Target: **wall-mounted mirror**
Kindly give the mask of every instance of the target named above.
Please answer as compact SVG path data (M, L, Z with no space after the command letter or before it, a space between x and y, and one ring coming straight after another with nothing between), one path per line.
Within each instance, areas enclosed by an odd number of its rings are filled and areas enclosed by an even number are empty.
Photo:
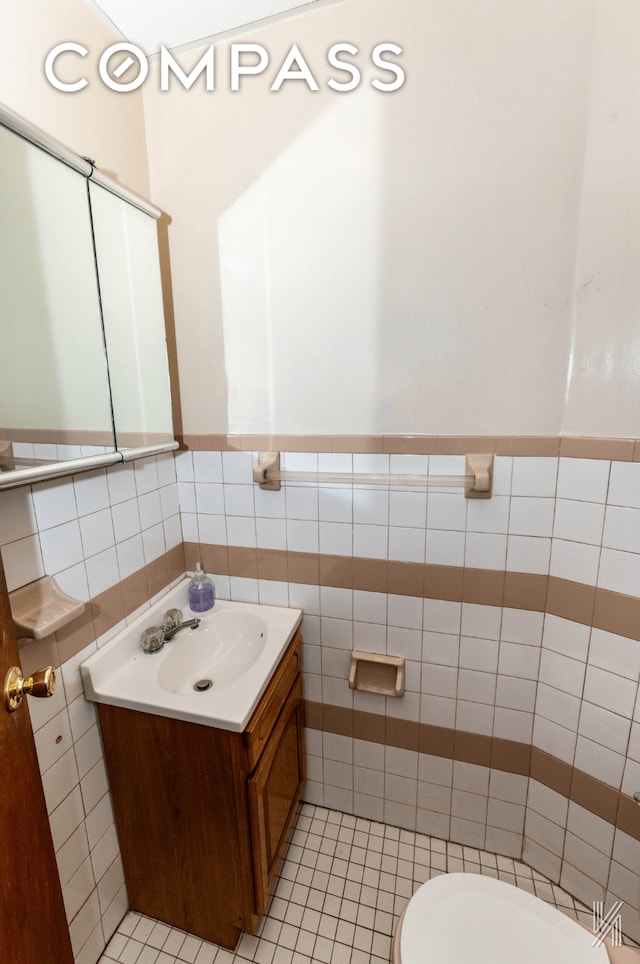
M157 210L97 172L87 163L0 107L0 329L3 333L0 354L0 488L119 461L174 448L169 380L156 225Z

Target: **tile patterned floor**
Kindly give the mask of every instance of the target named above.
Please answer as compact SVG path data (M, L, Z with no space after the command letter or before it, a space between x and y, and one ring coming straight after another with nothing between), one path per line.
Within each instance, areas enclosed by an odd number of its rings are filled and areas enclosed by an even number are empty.
M391 937L398 915L416 888L425 881L444 872L462 871L487 874L520 887L553 904L570 917L591 925L591 911L543 876L519 861L302 803L271 902L256 935L243 935L234 953L134 912L126 915L98 964L233 964L250 960L259 964L389 964Z

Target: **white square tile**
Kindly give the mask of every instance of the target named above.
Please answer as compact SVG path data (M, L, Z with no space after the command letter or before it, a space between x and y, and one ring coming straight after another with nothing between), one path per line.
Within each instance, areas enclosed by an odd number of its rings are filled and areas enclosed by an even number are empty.
M546 614L544 619L543 642L543 647L572 658L586 662L591 631L590 627L550 614Z
M457 699L456 708L456 730L491 736L494 722L494 705Z
M159 558L165 554L167 548L165 545L164 526L160 524L144 530L142 536L144 559L147 564Z
M163 486L159 491L160 498L162 519L166 521L169 518L179 513L180 509L178 495L177 483Z
M351 524L353 520L353 507L354 491L351 486L319 486L318 491L318 516L321 521L345 523Z
M36 579L45 574L41 551L40 539L36 536L30 536L0 547L5 573L8 591L18 588Z
M569 730L555 723L536 715L534 719L533 736L533 746L543 750L553 756L557 757L567 763L573 764L575 755L576 739L575 731Z
M282 486L280 491L263 490L256 486L254 493L254 503L256 516L262 517L281 518L285 518L286 514L286 487Z
M286 471L295 472L318 472L318 456L316 453L294 452L282 453L281 460ZM350 467L344 471L351 471ZM324 468L323 471L328 471Z
M236 516L226 515L226 528L229 545L256 548L256 530L254 517Z
M194 538L189 539L186 527L185 526L184 537L186 541L199 541L204 544L211 545L226 545L230 541L227 537L227 524L226 517L222 515L212 515L205 514L197 516L190 517L196 519L197 526Z
M511 502L509 520L509 533L517 535L550 537L553 530L555 500L547 498L519 497L512 497Z
M118 583L121 578L115 549L108 549L103 552L89 558L85 562L89 587L92 598Z
M426 542L426 553L425 557L427 564L436 565L464 566L465 538L464 532L440 530L428 530Z
M159 487L156 459L153 457L136 460L133 464L136 489L138 495L142 495Z
M425 560L426 533L424 529L419 529L390 526L388 532L388 559L397 561L423 563Z
M387 611L387 598L386 594L355 590L353 593L353 610L354 618L363 622L381 623L386 625Z
M138 509L138 498L121 502L111 508L111 513L115 538L116 542L121 542L139 533L141 529L140 519Z
M5 490L0 493L0 513L2 517L2 543L13 542L37 533L38 529L31 491L30 487L20 487L13 489Z
M459 655L459 648L460 638L456 635L424 631L423 635L422 658L425 664L434 664L454 667L458 667Z
M507 496L494 496L490 499L486 500L481 499L469 500L467 510L467 531L504 533L508 532L510 500Z
M354 556L366 558L371 558L386 559L388 548L388 531L386 526L382 525L361 525L355 524L353 528L353 552Z
M185 499L184 484L179 486L179 497L181 510L186 511L194 511L194 508L199 513L203 513L220 515L225 513L224 492L224 486L220 484L199 483L195 482L195 506L193 506L190 500Z
M67 478L62 478L39 483L33 486L33 501L38 527L40 531L61 525L77 518L78 513L73 482Z
M156 525L162 522L162 511L159 491L155 490L140 496L138 502L140 519L142 529L146 529Z
M497 673L499 644L497 640L491 640L472 637L462 636L460 640L460 647L459 666L464 669L473 669L496 674Z
M73 485L75 492L75 497L79 516L97 512L106 508L111 504L105 468L80 474L74 478Z
M637 680L628 679L606 671L594 666L588 665L586 672L583 695L583 699L603 708L613 710L617 713L630 719L633 713L637 690Z
M609 748L613 751L622 754L626 753L631 724L629 719L590 703L585 700L582 703L578 731L579 735Z
M635 596L640 596L640 556L630 552L624 552L603 547L601 551L600 564L597 584L600 588Z
M471 670L460 669L458 673L458 680L457 695L459 700L489 704L493 705L495 701L496 685L496 678L494 674L479 672Z
M581 697L585 675L585 665L581 661L575 660L549 650L543 649L541 654L539 680L541 683L545 683L553 687L558 688L577 697Z
M635 553L640 552L640 509L611 506L607 506L602 541L603 546Z
M223 479L225 483L251 484L253 470L254 458L251 452L222 452L222 469Z
M286 550L287 545L286 530L286 524L283 519L263 518L257 517L255 521L256 525L256 538L257 546L262 548L282 550Z
M637 680L640 675L640 647L637 641L598 629L594 627L591 632L591 639L589 647L589 663L600 668L620 676L626 677L631 680Z
M54 574L62 570L79 563L83 560L84 555L78 520L70 522L40 532L40 539L43 564L47 573Z
M514 643L524 644L538 647L541 643L544 620L544 615L540 613L508 608L503 608L501 631L501 639Z
M319 516L318 503L318 491L317 486L287 485L285 494L286 506L286 514L288 519L312 520L317 521ZM252 499L251 505L247 504L247 510L253 511ZM232 494L235 487L229 486ZM249 487L242 486L243 491Z
M353 617L353 590L330 587L320 587L320 611L322 616L325 616L351 620Z
M460 493L441 493L429 491L427 509L427 525L431 529L464 530L466 526L467 500Z
M425 528L427 519L427 496L426 491L405 491L392 489L389 496L389 521L391 525L421 528Z
M604 519L604 504L581 501L557 499L553 533L554 537L570 541L600 545L602 538Z
M178 501L181 512L188 513L195 513L197 509L196 497L195 492L195 487L192 483L178 482L177 487L178 497Z
M343 523L321 522L319 526L315 523L294 523L288 522L288 548L300 551L318 551L318 529L319 531L319 551L324 554L333 555L344 555L349 556L353 554L353 531L351 525ZM298 545L293 545L289 531L290 525L303 526L313 526L315 530L315 548L302 547ZM311 530L308 530L308 544L310 545L312 538Z
M386 487L376 488L370 487L354 486L352 491L353 497L353 521L358 524L387 526L389 519L389 492Z
M451 728L455 726L456 699L451 698L435 696L431 694L422 696L420 707L420 720L422 723Z
M390 594L388 597L388 621L389 625L403 627L411 629L420 629L422 625L423 615L423 598L405 596L401 596Z
M549 571L552 576L590 585L596 585L601 548L599 547L553 538L552 545L550 567Z
M91 556L108 548L115 544L115 539L111 512L110 508L81 517L79 521L82 541L85 556Z
M176 464L177 473L180 480L208 483L219 483L223 482L222 465L222 453L207 451L195 451L191 453L181 453L177 459ZM193 469L190 472L189 459L185 460L186 464L181 463L183 454L191 457Z
M390 626L388 630L387 641L387 650L389 654L405 658L408 661L414 661L416 665L419 665L421 659L422 641L422 631L418 629L413 629L401 628ZM406 678L405 684L410 690L409 680ZM408 675L410 667L406 665L405 669Z
M549 721L554 722L570 730L577 730L581 702L579 698L539 681L537 690L536 705L536 713ZM563 681L559 680L556 685L561 686Z
M43 775L42 781L48 813L52 812L72 791L79 781L78 773L73 749L69 749Z
M496 695L495 699L496 705L505 708L530 712L534 710L536 695L536 681L527 679L520 679L513 677L500 675L497 679Z
M228 515L255 516L255 509L253 501L253 485L223 485L224 503L225 511Z
M494 639L499 639L502 613L502 609L498 607L480 605L478 604L464 603L462 607L462 615L461 630L464 635L481 638Z
M606 502L610 465L609 461L588 459L560 458L557 491L557 497L561 499L574 499L592 502Z
M507 542L507 536L502 534L484 533L477 533L469 532L466 538L464 564L469 568L478 568L504 570L506 564Z
M625 761L624 756L616 753L598 743L589 740L582 736L577 737L574 766L593 776L617 790L621 785Z
M424 599L423 630L451 634L455 634L460 632L461 625L462 603L426 598Z
M546 575L549 569L551 550L551 540L547 538L509 535L507 543L507 556L506 567L508 571L521 572Z
M502 640L500 646L498 667L500 674L527 680L538 680L538 675L540 655L540 651L538 647L512 643Z
M137 493L135 481L134 464L133 462L125 464L112 466L106 470L106 475L110 501L111 505L136 497Z
M612 462L607 500L609 505L615 505L633 508L640 508L640 463L630 462Z
M141 569L145 563L142 539L139 535L131 538L117 545L116 550L120 579L124 579Z
M558 459L549 457L518 457L513 459L513 468L511 493L515 496L555 497L556 487L558 468Z

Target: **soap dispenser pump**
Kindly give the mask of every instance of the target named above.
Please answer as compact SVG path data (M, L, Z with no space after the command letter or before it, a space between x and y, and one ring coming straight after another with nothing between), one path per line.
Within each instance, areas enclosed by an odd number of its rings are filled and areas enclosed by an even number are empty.
M189 585L188 590L189 605L191 610L197 612L203 612L212 608L215 601L215 593L213 584L207 575L202 569L200 561L196 565L195 573Z

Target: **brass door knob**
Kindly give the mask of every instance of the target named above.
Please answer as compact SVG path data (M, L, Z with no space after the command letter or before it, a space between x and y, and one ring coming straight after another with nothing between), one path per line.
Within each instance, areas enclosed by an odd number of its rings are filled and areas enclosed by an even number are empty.
M5 705L8 712L12 712L17 709L25 695L30 695L40 698L51 697L55 691L56 678L54 668L49 666L39 670L29 677L24 677L19 667L14 666L9 669L5 678L4 689Z

